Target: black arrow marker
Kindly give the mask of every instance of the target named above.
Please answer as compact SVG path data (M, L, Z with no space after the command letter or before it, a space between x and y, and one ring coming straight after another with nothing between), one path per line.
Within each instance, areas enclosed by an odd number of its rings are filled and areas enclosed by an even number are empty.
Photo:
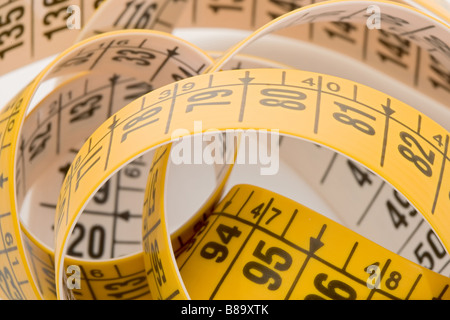
M125 211L123 212L119 214L118 213L118 217L126 221L128 221L130 217L130 213L129 211Z
M318 250L325 244L319 240L321 239L321 238L327 226L328 225L324 224L321 229L317 237L316 238L312 237L310 237L310 246L309 251L307 254L307 256L293 282L285 298L285 301L289 299L303 272L306 268L306 266L311 258L315 253Z
M150 81L153 81L159 73L171 58L180 54L177 52L178 48L178 47L173 48L175 49L167 49L167 55L165 59L158 68L151 78Z
M1 190L3 188L3 184L4 182L8 181L8 180L7 176L5 179L3 176L3 172L0 176L0 186Z
M108 128L109 130L110 128L110 139L107 152L104 170L106 171L108 167L109 163L109 161L112 145L113 135L114 131L117 126L119 122L119 120L115 114L112 123Z
M114 75L110 78L109 77L109 81L112 83L110 84L116 84L118 80L120 77L120 75L118 74L112 74Z
M109 104L108 109L107 118L110 118L111 117L113 112L112 111L114 99L115 88L119 78L120 78L120 75L116 74L114 74L110 79L109 77L110 84L111 86Z
M322 226L321 230L318 235L317 238L311 237L310 238L310 251L311 255L315 253L318 250L325 244L319 240L322 236L327 226L326 224Z
M225 203L222 209L222 212L226 212L225 211L232 203L233 198L235 197L238 192L239 192L240 188L238 188L230 199L226 202Z
M438 297L433 297L432 300L442 300L442 297L445 293L449 287L449 285L445 285L445 286L441 292Z
M440 172L434 199L432 208L431 213L434 214L436 209L438 199L440 192L444 174L445 167L447 159L447 156L449 148L449 135L446 136L445 149L443 155L443 159Z
M232 204L231 198L229 201L225 202L224 207L223 205L222 212L224 212L228 207L229 206Z
M129 210L123 212L118 214L117 216L122 219L126 221L129 221L130 218L140 218L143 216L139 214L131 214Z
M384 165L385 158L386 152L387 142L389 127L389 120L391 116L396 111L391 108L391 101L388 97L387 102L387 104L382 106L384 110L386 115L385 128L383 141L381 159L380 166L383 167Z
M26 184L25 165L25 158L24 153L26 146L25 140L23 139L22 138L20 143L19 150L19 157L21 160L21 167L22 185L23 191L22 189L23 194L26 194Z
M25 144L25 140L22 139L20 143L20 147L19 148L20 152L20 156L23 156L26 145Z
M244 78L239 78L239 79L244 85L243 89L241 106L239 118L239 122L242 122L243 120L247 94L248 88L249 83L255 79L249 76L250 71L246 71L245 76Z

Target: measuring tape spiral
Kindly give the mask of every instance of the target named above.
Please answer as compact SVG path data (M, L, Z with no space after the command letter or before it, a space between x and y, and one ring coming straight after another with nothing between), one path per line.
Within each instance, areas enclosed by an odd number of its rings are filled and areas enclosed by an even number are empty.
M193 1L189 5L179 1L104 1L78 1L84 17L94 14L81 33L53 24L61 20L68 3L27 1L0 2L0 39L11 39L0 43L0 62L2 73L68 47L72 41L81 41L58 56L0 112L0 238L0 296L5 299L46 299L65 298L88 299L257 299L449 299L449 280L445 273L449 231L450 181L448 171L448 109L450 57L447 2L404 2L427 9L435 18L404 4L384 1L328 1L318 4L269 1ZM235 167L222 164L215 167L213 189L195 209L186 209L185 224L169 230L167 196L174 187L166 178L176 166L170 165L175 130L183 128L179 136L212 133L222 143L225 130L275 130L282 134L308 141L301 149L288 137L280 147L288 163L303 176L340 212L347 225L382 243L391 239L365 220L371 211L388 212L382 219L376 216L371 221L394 223L394 233L402 234L394 245L403 253L410 247L418 265L317 214L290 199L255 186L237 185L217 204ZM425 107L413 109L390 93L386 94L351 80L317 72L289 69L277 62L236 56L243 47L272 32L337 50L375 68L434 101L440 115L431 120ZM258 29L214 61L206 52L169 33L179 20L181 25L227 27L238 18L235 28ZM357 196L370 194L362 217L358 205L350 209L348 198L330 195L335 185L324 183L333 179L349 181L331 171L340 162L346 177L353 176L359 186ZM67 289L67 265L81 267L81 289ZM368 6L380 7L382 30L368 30ZM432 251L425 251L423 241L413 246L415 236L420 242L421 228ZM79 245L85 235L91 238L84 253ZM313 166L326 164L321 180ZM237 155L222 147L225 159L235 159ZM45 224L45 215L53 217L53 226ZM348 158L341 158L327 149L336 150ZM383 205L382 194L392 197ZM57 88L44 86L55 80ZM382 49L370 50L372 43ZM31 10L40 5L47 10ZM318 156L309 159L301 153ZM195 124L202 120L200 132ZM368 278L378 281L370 286Z

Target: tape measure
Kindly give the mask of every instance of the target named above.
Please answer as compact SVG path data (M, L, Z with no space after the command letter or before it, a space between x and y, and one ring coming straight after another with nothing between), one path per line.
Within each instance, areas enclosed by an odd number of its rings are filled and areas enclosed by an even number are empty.
M440 17L435 19L410 6L384 1L329 1L312 5L278 2L200 3L193 1L189 11L179 1L130 1L125 3L110 0L103 3L81 34L68 36L67 26L54 28L53 18L61 17L68 4L41 4L18 1L0 4L0 13L5 20L3 36L15 39L0 45L3 72L69 47L58 36L70 41L86 38L58 56L1 111L0 230L2 235L0 289L2 299L151 299L233 299L237 298L298 299L448 299L448 277L429 270L438 268L438 260L447 258L449 197L450 188L447 169L449 130L394 97L348 79L315 72L280 68L277 62L262 60L250 61L258 68L215 72L222 69L245 68L246 60L234 60L238 52L262 36L288 28L286 35L300 38L335 50L334 38L348 44L338 49L374 67L442 105L448 101L448 20L433 4L426 7ZM169 229L167 196L173 188L165 179L175 167L170 164L179 137L215 133L214 144L223 145L223 132L230 130L269 130L324 146L348 157L346 168L360 186L375 186L375 172L382 180L364 215L365 219L385 185L396 187L386 207L396 230L410 245L422 224L420 214L430 226L425 238L432 251L425 251L423 243L412 251L423 267L379 246L287 198L255 186L241 185L234 187L217 206L233 168L226 160L214 166L212 189L181 226ZM229 24L230 18L245 17L236 28L258 29L213 62L207 53L179 38L159 31L135 30L143 28L172 30L177 20L192 26ZM294 160L295 147L281 146L294 168L313 182L318 172ZM380 8L382 29L368 31L368 6ZM328 199L349 222L355 220L344 214L350 203L332 196ZM67 270L76 270L82 289L68 288ZM79 2L86 18L100 2ZM239 155L221 147L222 159L235 159ZM401 229L413 223L419 223L412 234ZM316 188L328 197L323 178ZM50 80L58 82L56 88L45 89ZM53 217L53 226L45 221L44 215ZM241 289L238 298L234 289L237 283ZM39 4L46 7L44 11L34 10ZM47 41L58 46L36 45ZM362 225L361 217L350 227ZM79 249L87 237L87 249ZM46 13L37 19L34 12ZM372 44L382 49L368 50ZM368 168L362 170L353 160ZM208 274L208 281L197 281Z

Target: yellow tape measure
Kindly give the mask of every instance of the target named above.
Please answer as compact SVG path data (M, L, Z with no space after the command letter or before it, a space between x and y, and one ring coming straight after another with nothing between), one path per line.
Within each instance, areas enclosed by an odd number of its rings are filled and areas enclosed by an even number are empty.
M171 31L179 18L191 26L229 24L230 17L246 17L238 28L254 29L297 5L270 1L226 4L194 2L188 11L179 1L130 1L105 1L78 38L113 30L117 31L89 38L64 51L43 72L1 111L0 224L2 238L0 295L5 299L75 298L80 299L206 299L259 299L446 299L449 278L413 263L389 251L286 198L256 187L240 185L232 189L219 205L215 205L233 169L222 163L215 166L213 191L205 196L206 201L187 213L196 213L182 226L171 228L166 216L171 187L166 178L174 150L168 143L176 140L175 132L181 129L179 136L216 132L215 141L223 141L222 130L268 130L320 144L359 162L397 189L397 208L390 202L388 208L396 229L407 223L398 203L414 217L420 212L435 232L426 236L439 259L445 256L449 240L447 211L449 213L448 131L420 112L391 96L353 81L321 73L279 68L275 62L261 60L250 63L263 68L215 72L221 69L243 68L246 62L234 60L236 53L262 36L288 28L286 35L335 49L334 38L348 44L338 50L363 61L445 106L448 100L448 25L445 13L434 19L408 6L385 1L332 1L305 6L269 22L213 62L207 54L183 40L162 32L118 29L154 28ZM5 18L3 37L13 37L15 41L0 43L2 72L61 50L69 45L56 39L68 33L65 27L53 28L52 22L68 5L43 3L48 11L39 19L25 0L0 4L0 12ZM368 6L380 8L381 31L368 31ZM347 164L359 183L373 181L355 163ZM413 253L431 270L436 262L429 252L420 253L420 248ZM81 289L70 287L66 270L74 270L81 280ZM32 212L35 205L54 218L53 225ZM79 3L88 17L100 2ZM55 49L37 45L39 39L59 44ZM237 155L222 147L224 159L235 159ZM45 84L52 79L58 82L57 88L46 91ZM197 279L206 273L211 278L199 285ZM84 238L89 238L86 250L79 249ZM308 167L293 163L300 173ZM372 56L370 45L379 46ZM40 102L34 101L36 94L44 97ZM356 55L351 48L362 48ZM433 4L427 8L438 12Z
M412 269L409 261L404 260L393 254L386 254L385 249L371 243L330 220L288 199L263 189L247 185L238 185L233 188L213 214L211 223L202 234L198 244L179 258L179 268L187 287L193 298L206 299L227 299L230 291L234 292L236 300L248 298L247 291L255 299L305 299L309 300L326 299L347 300L362 299L424 299L439 298L446 299L448 279L415 265ZM201 273L216 275L218 281L212 282L204 281L199 284L197 280L200 276L198 265L199 261L203 265ZM247 289L234 291L237 285ZM373 274L372 279L367 273Z

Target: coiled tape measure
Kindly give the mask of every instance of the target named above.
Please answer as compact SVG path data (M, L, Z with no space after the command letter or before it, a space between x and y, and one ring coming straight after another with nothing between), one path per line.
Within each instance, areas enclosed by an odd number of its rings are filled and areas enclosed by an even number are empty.
M276 32L293 39L310 42L355 58L435 102L447 117L450 63L448 5L445 1L426 2L358 1L191 1L105 1L77 1L84 18L93 15L81 33L65 27L67 1L16 1L0 2L0 62L2 73L63 50L39 75L0 111L0 295L2 299L442 299L450 299L448 265L450 188L449 169L449 133L445 116L429 118L426 109L416 110L395 97L349 79L281 66L285 62L238 56L239 51L262 36ZM214 167L212 191L183 224L170 229L168 194L175 188L167 178L176 169L169 157L176 147L173 132L182 127L182 136L210 132L223 143L225 130L272 130L304 142L282 139L282 158L317 189L345 222L346 228L290 199L263 188L246 184L227 186L234 166L217 163ZM236 27L255 31L214 61L205 51L169 33L176 25L187 26ZM380 8L382 29L368 30L369 6ZM80 268L81 288L67 288L70 265ZM222 147L222 157L235 160L237 154ZM416 262L404 258L408 251ZM75 39L78 43L64 51ZM195 126L201 120L201 131Z

